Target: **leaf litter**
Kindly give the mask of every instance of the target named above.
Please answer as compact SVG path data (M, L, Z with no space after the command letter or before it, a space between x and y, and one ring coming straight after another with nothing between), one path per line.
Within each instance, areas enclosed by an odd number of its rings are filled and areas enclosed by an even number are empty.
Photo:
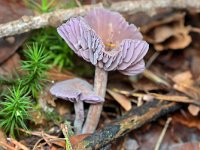
M109 74L109 85L107 91L106 101L99 126L104 127L105 123L109 123L120 116L124 114L124 112L150 101L154 100L165 101L170 101L185 104L186 108L184 107L176 113L169 114L172 120L165 134L160 146L160 150L171 149L169 150L180 149L186 150L189 149L198 149L200 137L199 116L200 91L199 86L200 73L199 68L200 57L198 50L200 45L197 39L200 38L200 34L191 34L193 24L197 24L188 19L189 13L184 11L173 11L173 13L167 13L158 19L153 19L141 27L145 40L152 44L151 49L146 58L146 63L157 50L159 54L151 63L144 73L134 78L125 77L116 72ZM48 148L53 149L65 148L66 144L66 140L63 135L62 129L60 126L64 120L74 121L74 111L70 103L60 103L59 99L55 99L49 94L48 89L53 83L49 82L39 96L39 105L43 110L32 115L33 121L30 125L35 130L27 131L21 131L29 134L31 136L21 136L17 140L11 139L0 131L1 147L9 149L28 149L36 147L42 149ZM147 149L154 149L156 144L163 129L167 119L164 117L156 121L126 135L126 138L120 138L117 147L114 140L112 149ZM20 42L17 37L11 38L4 41L7 42L5 49L0 51L0 56L2 56L0 70L1 75L8 75L19 67L21 58L19 53L16 52L27 37L19 36ZM50 81L60 81L73 78L77 76L73 70L62 70L62 73L55 67L48 72ZM90 135L80 135L74 135L70 136L70 142L73 145ZM50 113L51 119L47 120L45 113ZM93 84L91 75L87 80ZM13 42L19 44L12 47ZM200 16L194 12L193 16ZM4 54L8 49L9 53ZM51 133L50 129L55 129ZM38 115L42 115L41 119ZM87 103L85 108L88 108ZM200 19L198 21L200 26ZM27 11L25 14L28 15Z

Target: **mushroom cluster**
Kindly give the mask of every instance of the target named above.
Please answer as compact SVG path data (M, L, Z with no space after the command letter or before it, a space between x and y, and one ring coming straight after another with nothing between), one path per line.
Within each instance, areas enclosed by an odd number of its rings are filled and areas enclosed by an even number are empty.
M119 70L123 74L131 76L141 73L145 68L145 66L143 58L146 54L148 50L149 46L147 42L142 39L142 35L136 26L127 22L120 13L114 12L101 8L96 8L87 13L84 17L80 17L72 18L65 23L56 29L60 35L77 55L81 57L85 60L96 66L94 84L94 92L99 96L104 99L106 90L107 80L107 71ZM82 133L90 133L94 132L98 124L103 104L99 103L100 104L91 105L89 109L86 121Z

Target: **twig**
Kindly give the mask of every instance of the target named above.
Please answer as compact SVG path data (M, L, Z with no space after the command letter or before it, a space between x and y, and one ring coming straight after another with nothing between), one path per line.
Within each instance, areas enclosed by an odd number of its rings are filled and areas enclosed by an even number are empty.
M173 118L168 118L164 127L162 131L160 136L159 137L158 141L157 142L154 150L159 150L159 149L164 137L168 127L172 119Z
M80 1L79 0L75 0L76 3L78 7L82 7L82 5Z
M200 28L196 27L190 27L190 31L193 32L200 33Z
M53 136L45 133L42 131L41 132L37 131L30 131L26 130L19 128L21 129L17 129L25 133L36 136L40 137L44 137L45 135L45 137L54 139L58 137L57 136Z
M21 19L3 24L0 25L0 37L10 36L30 31L31 30L41 28L47 26L52 25L52 20L55 19L60 20L58 21L63 22L74 16L81 15L85 14L88 10L97 7L103 7L101 2L98 4L90 5L86 5L78 8L63 10L59 10L52 12L36 16L23 16ZM164 1L156 0L141 0L139 1L126 1L113 3L111 4L109 9L120 12L129 12L133 13L142 12L146 12L149 14L153 14L150 12L156 12L156 9L159 8L189 8L197 9L199 12L200 8L200 1L198 0L162 0Z
M3 148L11 150L15 150L16 149L5 142L4 141L0 141L0 145L1 147L0 148Z
M143 125L155 120L160 117L176 110L180 109L181 105L180 104L164 102L154 101L145 104L140 107L134 108L125 115L112 124L107 125L102 129L97 131L93 134L91 136L87 137L73 147L74 150L87 149L99 149L107 145L114 140L126 134L131 131L140 127Z
M17 149L28 150L29 150L29 148L17 141L11 138L8 138L8 140L16 146L19 148Z
M144 73L143 71L143 76L144 76L150 80L158 84L163 85L167 87L170 87L170 84L166 81L161 78L149 70L147 69L145 69Z
M37 150L39 143L44 139L42 138L38 140L35 144L33 148L33 150Z
M159 55L160 53L159 52L155 52L150 58L146 64L146 69L148 69L155 60Z

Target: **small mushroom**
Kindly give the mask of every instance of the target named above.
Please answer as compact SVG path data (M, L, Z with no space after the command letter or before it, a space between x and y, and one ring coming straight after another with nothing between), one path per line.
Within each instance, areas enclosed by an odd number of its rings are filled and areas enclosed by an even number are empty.
M107 71L119 70L123 74L131 76L138 74L144 71L145 65L143 58L146 54L148 50L149 46L147 42L142 39L142 35L134 24L129 24L120 13L114 12L101 8L96 8L87 13L84 17L79 17L73 18L68 21L56 29L60 35L77 55L81 57L85 60L96 66L94 84L94 90L97 94L103 98L105 97L107 82ZM90 133L94 132L98 124L102 109L104 103L98 103L100 104L90 106L85 124L83 128L83 133Z
M64 81L58 82L51 87L50 92L53 95L58 98L59 98L70 101L74 103L75 115L75 119L74 124L75 132L76 134L80 134L82 129L82 127L84 120L84 107L83 102L95 104L96 103L103 102L104 100L104 99L96 95L93 91L93 86L86 81L79 78L75 78L75 79L66 80Z

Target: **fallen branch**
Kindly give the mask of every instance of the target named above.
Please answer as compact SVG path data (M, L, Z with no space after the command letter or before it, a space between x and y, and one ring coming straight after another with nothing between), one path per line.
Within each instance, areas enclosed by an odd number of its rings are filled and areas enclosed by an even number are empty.
M72 9L60 10L36 16L23 16L21 19L3 24L0 25L0 37L10 36L30 31L31 30L41 28L47 26L54 25L56 21L57 22L63 22L74 16L81 15L85 14L88 10L97 7L103 7L103 6L100 2L99 4L91 5L85 5L85 6ZM142 0L138 1L128 1L112 3L109 7L109 9L120 12L129 12L133 13L142 12L146 12L149 14L154 14L156 9L159 8L193 8L199 10L200 10L200 1L198 0L162 0L164 1L156 0Z
M74 150L87 149L99 149L107 145L113 141L114 140L122 136L135 129L137 129L143 125L155 120L160 117L179 109L180 109L181 105L177 103L161 102L157 101L153 101L145 104L140 107L135 108L130 111L115 122L115 123L105 126L105 128L95 132L95 133L88 137L87 137L79 143L73 147Z

